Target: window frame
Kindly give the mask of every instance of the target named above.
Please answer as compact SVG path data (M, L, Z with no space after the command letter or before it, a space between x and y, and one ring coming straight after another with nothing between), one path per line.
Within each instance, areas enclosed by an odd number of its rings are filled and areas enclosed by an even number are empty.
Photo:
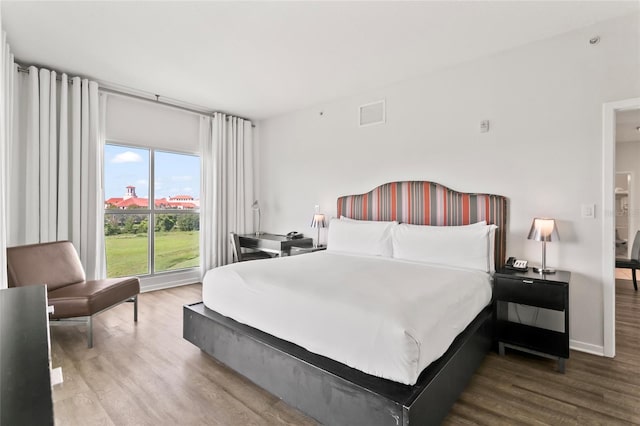
M201 156L199 152L172 150L158 148L122 141L111 139L106 139L104 144L105 148L107 145L125 148L131 148L148 150L149 169L148 174L149 182L148 201L148 208L131 210L121 209L111 209L103 208L104 215L147 215L148 218L147 243L148 256L147 261L147 273L136 275L141 278L146 278L170 275L180 273L195 271L199 271L201 265L200 252L199 255L199 262L198 266L155 272L155 216L161 214L197 214L200 218L200 206L192 210L176 209L155 209L155 153L159 152L171 154L186 155L197 157L200 162L200 168L199 179L202 180L202 167ZM103 183L105 180L105 172L106 168L103 161ZM107 195L103 194L103 205ZM106 262L108 270L108 258ZM105 257L106 259L106 246L105 248Z

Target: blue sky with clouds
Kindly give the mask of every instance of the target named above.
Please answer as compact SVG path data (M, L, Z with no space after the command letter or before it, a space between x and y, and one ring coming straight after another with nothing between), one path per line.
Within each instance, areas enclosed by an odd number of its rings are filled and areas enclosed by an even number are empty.
M121 197L125 195L127 186L131 185L136 187L136 193L138 197L147 198L149 193L149 150L144 149L106 144L104 152L104 173L105 199L113 197ZM155 198L168 198L172 196L185 194L200 198L200 158L195 156L156 151L155 164Z

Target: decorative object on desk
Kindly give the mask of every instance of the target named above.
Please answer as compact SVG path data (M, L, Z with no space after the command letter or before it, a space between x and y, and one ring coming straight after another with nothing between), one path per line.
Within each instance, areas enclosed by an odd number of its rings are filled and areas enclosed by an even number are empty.
M296 231L292 231L288 233L287 232L286 237L287 239L292 240L304 238L304 235Z
M559 236L554 219L546 218L534 218L528 237L528 239L542 242L542 263L540 268L534 267L533 270L541 274L551 274L555 273L555 270L546 267L546 242L557 241L559 240Z
M325 215L320 213L316 213L313 217L311 224L312 229L313 228L317 228L317 237L316 242L314 246L316 248L320 246L320 228L325 228L326 224Z
M258 200L255 200L252 205L252 209L258 213L258 226L255 235L258 236L260 235L260 228L261 212Z

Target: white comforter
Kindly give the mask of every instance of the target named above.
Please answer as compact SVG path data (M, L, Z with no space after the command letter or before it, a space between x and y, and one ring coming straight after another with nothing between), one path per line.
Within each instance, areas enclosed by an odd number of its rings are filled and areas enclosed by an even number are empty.
M356 256L331 252L317 252L311 254L231 264L208 271L203 281L203 301L208 308L241 322L372 375L411 385L415 383L422 370L444 353L455 338L491 300L491 283L489 273L375 257Z

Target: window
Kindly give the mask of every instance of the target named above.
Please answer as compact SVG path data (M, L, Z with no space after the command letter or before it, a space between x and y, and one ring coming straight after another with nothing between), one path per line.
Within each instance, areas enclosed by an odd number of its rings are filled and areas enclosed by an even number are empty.
M108 278L132 275L148 275L199 267L199 204L200 164L199 156L119 145L106 144L104 157L105 219L104 225Z

